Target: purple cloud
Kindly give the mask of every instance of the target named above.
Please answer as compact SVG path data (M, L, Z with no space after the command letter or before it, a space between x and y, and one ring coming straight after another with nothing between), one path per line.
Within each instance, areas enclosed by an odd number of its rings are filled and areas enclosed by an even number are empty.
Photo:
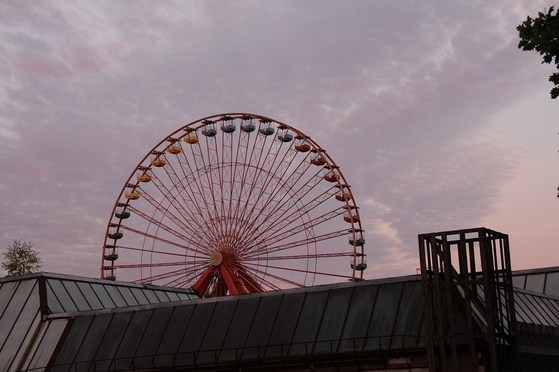
M0 5L0 75L0 166L3 178L0 188L1 241L6 245L16 238L32 241L41 253L46 271L97 276L106 224L119 190L142 157L158 142L181 125L205 116L222 112L254 112L283 121L303 131L327 149L352 185L366 226L371 277L414 273L417 258L416 235L425 232L474 226L499 208L501 190L522 172L522 137L517 144L499 143L487 136L493 117L542 90L547 92L545 66L539 66L534 57L516 50L516 27L527 15L549 6L550 2L502 1L482 5L433 1L418 3L312 1L244 2L135 2L131 4L51 1L39 3L6 2ZM553 127L553 118L533 125ZM541 215L542 222L553 217Z

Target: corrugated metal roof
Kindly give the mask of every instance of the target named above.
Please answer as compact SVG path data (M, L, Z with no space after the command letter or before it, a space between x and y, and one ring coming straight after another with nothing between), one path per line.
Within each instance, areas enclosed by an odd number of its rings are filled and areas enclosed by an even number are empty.
M14 371L29 368L44 367L49 360L70 320L69 317L49 320L47 317L52 314L73 314L79 312L120 308L142 305L149 305L198 298L193 293L180 289L147 286L118 282L47 273L37 273L14 277L0 278L0 371Z
M515 287L541 293L548 295L559 297L559 266L554 267L534 269L514 271L512 272L513 278L513 284Z
M329 285L248 295L180 301L175 300L194 296L186 291L53 274L36 274L0 280L0 370L41 370L50 365L54 371L160 368L220 367L274 361L334 360L395 353L424 353L426 342L424 330L422 286L419 276L413 276ZM559 298L535 292L517 289L515 293L516 316L519 322L558 329L559 325ZM456 301L454 315L458 340L466 340L463 310L460 301ZM483 333L483 324L478 324L477 332Z
M516 321L536 325L555 327L559 327L559 297L548 296L544 294L531 291L516 289L514 293Z
M323 286L305 289L192 301L187 303L162 305L133 311L116 310L109 313L92 313L74 319L54 361L64 371L69 367L107 369L152 368L173 368L198 366L225 365L262 360L294 360L311 357L316 358L336 355L422 349L425 345L422 327L423 313L421 281L408 279Z

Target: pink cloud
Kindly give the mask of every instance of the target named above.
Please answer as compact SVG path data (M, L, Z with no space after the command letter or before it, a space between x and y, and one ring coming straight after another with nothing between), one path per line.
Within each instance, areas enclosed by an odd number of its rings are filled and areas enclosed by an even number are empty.
M69 77L73 75L73 73L71 69L63 63L54 61L49 61L44 58L39 57L34 55L27 54L20 57L18 64L18 69L20 69L22 73L41 75L47 77L55 77L60 78Z

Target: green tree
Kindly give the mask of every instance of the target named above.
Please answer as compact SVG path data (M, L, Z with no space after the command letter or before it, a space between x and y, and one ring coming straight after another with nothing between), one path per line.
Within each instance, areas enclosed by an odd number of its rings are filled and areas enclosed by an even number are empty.
M1 263L2 268L7 271L8 276L12 276L21 275L38 271L41 266L41 261L38 256L38 252L32 249L33 245L32 243L19 240L15 240L12 244L8 246L3 254L3 259Z
M517 48L524 50L535 50L544 57L542 63L554 63L559 70L559 10L553 14L554 8L552 5L546 13L539 12L537 18L531 18L529 15L526 20L516 28L519 33L520 41ZM554 73L548 78L555 86L551 91L551 97L554 99L559 96L559 73Z

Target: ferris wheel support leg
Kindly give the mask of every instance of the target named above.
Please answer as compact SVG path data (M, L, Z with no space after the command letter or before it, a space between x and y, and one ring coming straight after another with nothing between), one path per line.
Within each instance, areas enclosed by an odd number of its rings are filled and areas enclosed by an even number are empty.
M218 277L209 296L218 297L227 295L228 289L228 288L222 277Z
M222 264L220 267L221 274L229 290L229 294L233 295L245 293L247 292L242 287L238 279L239 278L233 278L233 276L231 272L227 266Z
M197 293L199 297L203 297L207 290L211 282L212 276L214 274L215 270L215 266L209 266L202 274L195 284L191 288Z

